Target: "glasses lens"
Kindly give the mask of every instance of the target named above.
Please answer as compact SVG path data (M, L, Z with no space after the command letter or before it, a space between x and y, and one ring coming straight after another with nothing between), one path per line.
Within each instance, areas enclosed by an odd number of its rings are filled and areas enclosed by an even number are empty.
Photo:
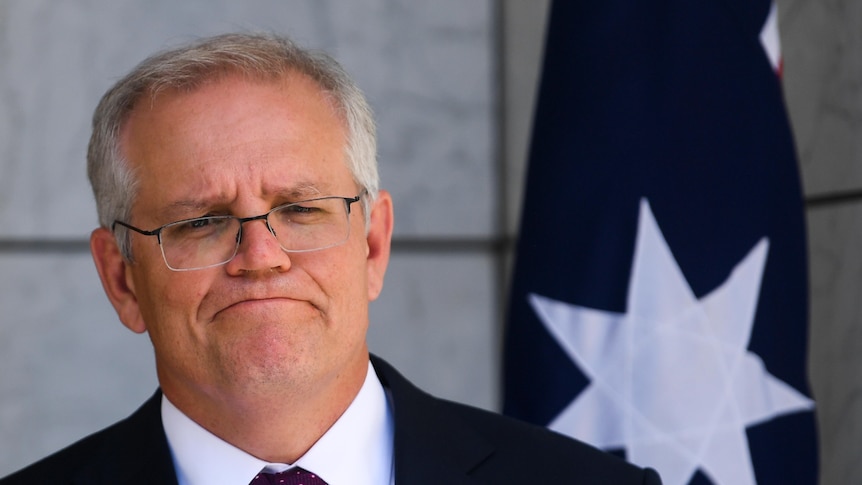
M230 260L235 254L238 246L237 235L240 229L240 221L232 216L212 216L177 222L166 226L161 231L161 247L167 265L172 269L178 270L199 269L224 263Z
M339 197L333 197L306 201L290 204L276 208L269 215L268 222L283 249L294 252L318 250L334 246L345 242L349 235L349 227L347 206L345 200Z

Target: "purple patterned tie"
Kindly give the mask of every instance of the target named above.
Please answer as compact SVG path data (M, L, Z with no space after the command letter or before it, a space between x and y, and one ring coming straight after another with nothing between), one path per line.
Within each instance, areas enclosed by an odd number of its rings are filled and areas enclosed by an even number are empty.
M308 471L298 467L294 467L286 471L275 474L261 472L253 479L250 485L327 485L326 482L316 475Z

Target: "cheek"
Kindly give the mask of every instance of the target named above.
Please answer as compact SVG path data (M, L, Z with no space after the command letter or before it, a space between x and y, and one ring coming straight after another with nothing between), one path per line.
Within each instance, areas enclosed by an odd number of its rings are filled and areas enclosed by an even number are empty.
M357 325L356 319L361 318L366 321L368 316L362 312L367 312L367 275L363 250L357 245L352 245L331 249L342 249L316 261L309 261L295 265L304 269L325 295L328 305L324 310L329 324L338 326L346 324Z
M143 275L136 280L136 286L139 290L137 294L142 314L152 338L156 338L163 334L177 333L192 330L197 319L197 312L206 289L204 275L192 275L188 273L169 273L165 270Z
M343 299L340 310L342 311L338 324L342 326L340 332L352 341L365 340L368 324L368 307L369 303L368 294L368 278L367 269L363 259L357 257L351 265L349 273L343 270L333 277L344 286L339 289Z

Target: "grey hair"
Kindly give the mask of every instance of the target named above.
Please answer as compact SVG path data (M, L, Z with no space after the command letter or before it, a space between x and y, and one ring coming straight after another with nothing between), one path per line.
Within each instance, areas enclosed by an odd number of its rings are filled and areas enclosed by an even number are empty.
M366 193L362 200L367 227L372 203L377 197L379 185L376 146L376 129L372 111L362 92L340 65L325 53L303 49L287 38L271 34L233 33L204 38L186 45L158 53L144 60L105 93L94 112L92 133L87 154L88 176L95 196L100 226L111 229L115 220L128 221L138 188L136 173L124 158L120 144L121 130L138 103L146 96L151 103L163 90L191 91L232 74L240 74L253 79L276 80L295 72L306 75L318 84L321 90L331 98L347 130L345 159L355 181ZM131 260L130 242L127 231L118 231L116 236L122 255Z

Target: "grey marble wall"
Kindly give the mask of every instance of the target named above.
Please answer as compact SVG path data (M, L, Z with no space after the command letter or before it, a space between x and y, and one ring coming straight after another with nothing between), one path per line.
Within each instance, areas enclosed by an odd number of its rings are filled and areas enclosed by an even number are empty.
M810 379L817 403L821 458L821 484L862 483L862 374L862 252L862 98L862 3L856 0L779 0L781 29L785 64L784 86L798 149L806 197L809 240L811 301L809 360Z
M0 5L0 477L126 415L154 391L156 384L149 341L122 328L102 292L85 242L96 223L94 206L83 167L91 113L103 91L148 53L198 36L233 30L272 30L287 33L303 44L329 51L343 63L365 90L378 116L382 185L394 194L396 217L394 254L383 295L372 307L371 347L432 393L488 408L496 407L498 259L490 242L498 237L500 216L495 201L499 185L497 165L496 4L490 0L415 2L407 0L189 0L180 2L156 0L1 0Z

